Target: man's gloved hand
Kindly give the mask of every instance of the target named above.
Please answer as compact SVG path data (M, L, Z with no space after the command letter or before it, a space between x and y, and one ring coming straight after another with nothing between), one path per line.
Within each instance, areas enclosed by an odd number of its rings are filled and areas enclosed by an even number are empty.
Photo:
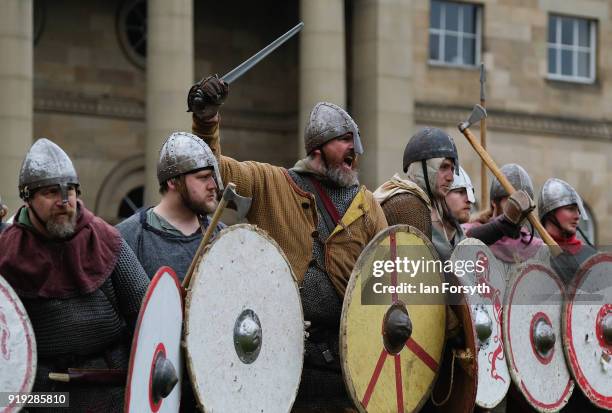
M223 103L227 97L229 90L229 86L216 75L212 75L192 86L188 94L187 103L189 112L193 112L198 118L205 120L213 118L218 112L219 108Z
M508 222L516 226L520 226L529 213L535 209L535 203L524 190L518 190L509 197L503 209L503 216Z

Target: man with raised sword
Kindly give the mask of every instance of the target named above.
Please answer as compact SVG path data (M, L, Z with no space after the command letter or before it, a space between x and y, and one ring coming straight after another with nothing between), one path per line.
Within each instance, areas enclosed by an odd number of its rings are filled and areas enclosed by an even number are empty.
M311 323L306 348L302 379L294 407L295 411L344 411L353 408L344 386L340 365L338 337L343 296L356 259L373 236L387 226L383 212L369 191L358 183L357 159L363 152L358 127L346 111L334 104L325 102L317 103L312 110L305 131L305 148L307 157L298 161L293 168L289 169L251 161L240 162L221 154L218 110L228 94L228 85L214 75L191 87L188 98L188 107L193 113L193 132L206 141L218 159L222 178L226 183L235 182L239 194L252 198L252 205L246 219L267 231L285 252L301 288L301 296L305 319Z

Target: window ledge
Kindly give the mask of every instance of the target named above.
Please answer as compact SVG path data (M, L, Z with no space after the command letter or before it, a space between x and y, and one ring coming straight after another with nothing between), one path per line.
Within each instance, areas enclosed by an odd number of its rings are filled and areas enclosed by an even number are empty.
M563 76L547 74L546 79L550 81L579 84L586 85L595 85L596 81L595 79L581 78L575 77Z
M433 67L442 68L454 69L469 70L479 70L479 65L475 65L455 64L437 61L428 60L428 65Z

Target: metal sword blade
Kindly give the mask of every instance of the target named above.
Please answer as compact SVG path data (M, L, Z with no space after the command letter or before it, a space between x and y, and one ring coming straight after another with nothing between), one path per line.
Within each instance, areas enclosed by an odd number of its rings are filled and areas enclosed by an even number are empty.
M258 63L296 34L301 31L304 26L303 22L300 23L265 47L254 55L226 74L221 79L226 83L230 84L236 80Z

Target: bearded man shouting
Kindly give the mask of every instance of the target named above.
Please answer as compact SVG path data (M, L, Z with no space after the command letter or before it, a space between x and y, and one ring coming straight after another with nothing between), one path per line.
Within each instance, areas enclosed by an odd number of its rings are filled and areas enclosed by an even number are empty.
M228 94L228 85L214 75L191 87L188 97L188 107L193 113L193 131L209 145L218 160L223 181L236 183L239 194L252 198L252 204L246 219L267 231L283 249L299 282L305 320L311 322L310 334L305 344L305 356L303 372L294 411L308 411L321 408L336 412L352 408L342 377L339 352L339 330L343 296L354 265L362 250L379 231L388 226L383 212L370 191L358 184L357 159L363 152L358 127L346 111L334 104L326 102L317 103L312 110L305 131L305 149L308 156L289 169L251 161L241 162L221 154L218 110Z

